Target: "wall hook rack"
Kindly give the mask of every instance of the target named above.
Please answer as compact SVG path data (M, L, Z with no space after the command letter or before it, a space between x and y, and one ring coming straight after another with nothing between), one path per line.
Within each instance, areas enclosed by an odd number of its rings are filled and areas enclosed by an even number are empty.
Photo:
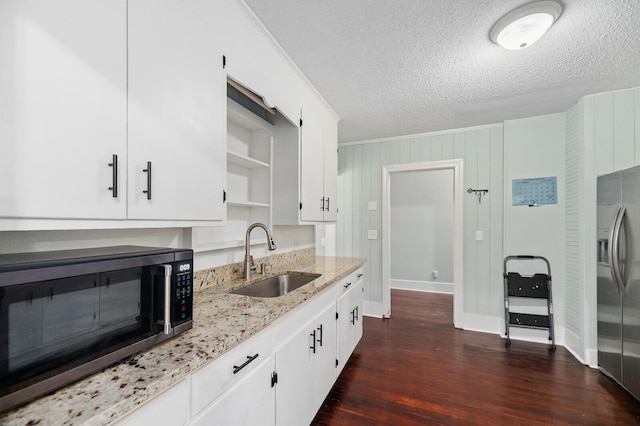
M480 203L481 205L481 201L484 195L488 193L490 191L487 189L476 189L468 188L467 191L470 194L475 194L478 198L479 205Z

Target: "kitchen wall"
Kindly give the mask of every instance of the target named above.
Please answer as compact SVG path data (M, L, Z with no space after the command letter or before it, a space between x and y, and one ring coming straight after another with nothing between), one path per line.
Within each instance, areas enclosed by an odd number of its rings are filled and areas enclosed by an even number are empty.
M437 291L453 293L453 256L454 180L453 169L440 170L400 172L391 174L390 213L390 266L391 288L401 288L428 291Z
M382 247L380 239L368 240L366 230L378 230L378 237L382 236L381 221L382 166L450 159L464 159L464 188L481 188L490 190L480 204L474 195L464 193L464 301L465 323L470 328L498 328L498 318L502 311L502 290L503 162L503 124L485 126L442 132L344 144L339 146L339 175L338 179L339 207L337 226L337 255L368 258L365 268L365 312L372 313L382 312ZM376 201L378 210L368 210L368 201ZM483 241L476 241L476 230L483 231ZM484 325L487 320L492 325Z
M567 140L566 163L567 196L566 203L566 313L565 346L580 359L592 366L597 366L596 255L595 245L596 237L596 176L640 165L640 87L624 90L603 93L584 97L567 112Z
M530 255L543 256L550 262L552 277L552 293L554 305L554 322L557 342L564 344L564 335L566 282L565 259L565 208L566 204L565 183L565 133L566 117L564 113L515 120L504 121L504 168L505 172L504 193L504 256L515 255ZM548 177L557 177L557 204L541 205L535 207L521 206L514 206L512 200L512 183L514 179ZM539 261L512 261L508 264L509 270L529 274L546 271L546 265ZM513 328L510 333L515 338L547 342L548 335L546 330L534 330ZM535 313L546 314L545 302L529 300L519 302L514 299L512 307L517 303L528 306L521 308Z
M151 229L118 229L84 230L28 231L8 231L0 232L0 253L13 253L84 248L120 245L131 245L160 247L189 248L189 228L155 228ZM252 246L251 254L256 258L315 246L313 226L276 226L271 229L278 249L272 252L268 250L265 244ZM194 267L196 271L242 261L244 257L244 247L238 247L220 250L198 251L194 254Z

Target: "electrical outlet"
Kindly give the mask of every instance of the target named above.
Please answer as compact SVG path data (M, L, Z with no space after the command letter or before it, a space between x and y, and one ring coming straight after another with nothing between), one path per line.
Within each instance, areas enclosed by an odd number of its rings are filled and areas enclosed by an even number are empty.
M433 270L432 273L433 280L434 279L438 279L439 275L439 272L437 270Z
M368 209L369 211L373 211L377 210L377 202L375 201L369 201L368 205Z
M326 246L326 238L321 238L321 246Z
M476 233L475 237L476 241L483 241L483 231L477 230Z
M370 240L374 240L378 238L377 234L377 230L368 230L368 239Z

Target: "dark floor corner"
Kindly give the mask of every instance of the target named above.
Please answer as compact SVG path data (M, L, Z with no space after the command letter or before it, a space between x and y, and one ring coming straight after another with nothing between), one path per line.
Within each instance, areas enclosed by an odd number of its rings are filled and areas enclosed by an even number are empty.
M584 366L561 346L553 353L547 345L515 341L507 348L497 335L458 330L452 327L452 296L448 295L392 290L392 318L388 320L365 317L363 338L314 420L312 425L427 425L431 424L594 425L621 425L640 424L640 403L597 370Z

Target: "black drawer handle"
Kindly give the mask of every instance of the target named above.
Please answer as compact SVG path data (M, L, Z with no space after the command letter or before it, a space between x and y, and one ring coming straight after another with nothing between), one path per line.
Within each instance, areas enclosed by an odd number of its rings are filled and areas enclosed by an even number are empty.
M239 373L238 372L244 368L253 361L260 355L258 353L253 356L247 356L247 361L246 361L242 364L239 366L235 365L234 364L233 369L234 367L233 374Z
M151 192L152 186L152 162L148 160L147 164L147 168L142 170L144 171L143 172L147 173L147 189L142 191L145 195L146 194L148 200L152 200L152 190Z
M353 283L349 282L345 284L344 287L345 289L349 287L349 286Z
M312 349L314 354L316 353L316 330L313 330L313 332L309 334L312 338L312 346L308 347L311 349Z
M317 341L322 348L323 344L323 325L321 324L317 329L319 332L319 336L320 336L318 340Z
M357 278L360 278L364 275L361 273L357 275Z
M117 189L118 181L118 157L115 153L112 156L112 162L107 164L110 166L108 167L112 167L112 186L108 188L110 189L108 190L112 191L112 195L113 199L118 197L118 187Z

